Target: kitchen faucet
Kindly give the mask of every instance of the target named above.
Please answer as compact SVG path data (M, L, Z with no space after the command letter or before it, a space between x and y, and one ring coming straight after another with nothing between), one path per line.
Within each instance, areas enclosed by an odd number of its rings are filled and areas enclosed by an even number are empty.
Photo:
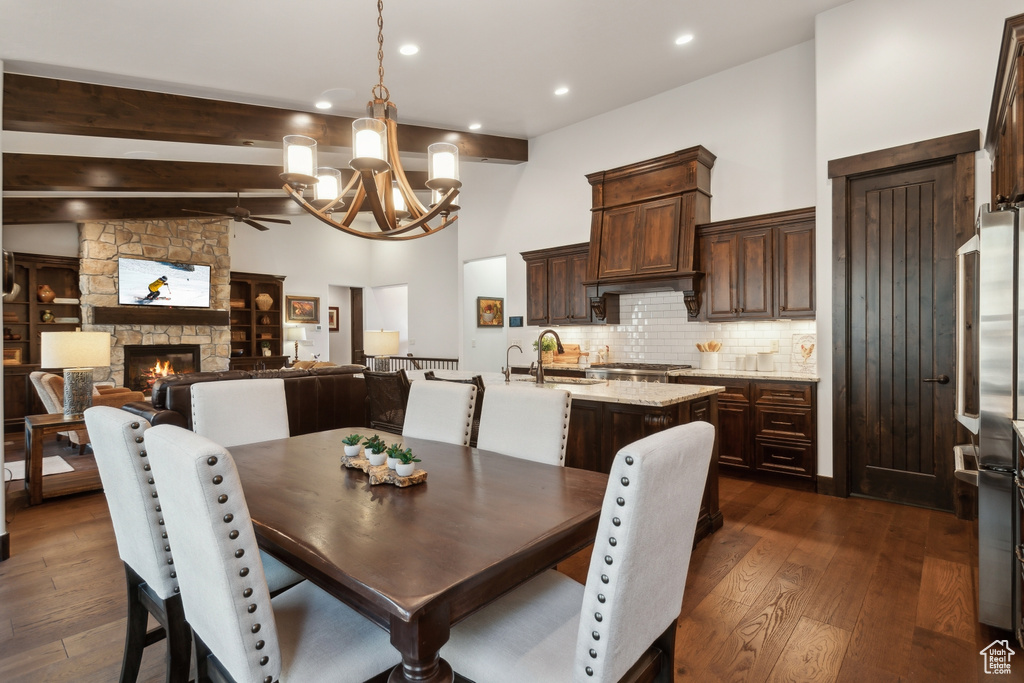
M552 329L546 329L541 332L537 340L537 366L536 383L540 385L544 384L544 379L542 359L543 347L543 339L547 334L551 334L555 337L557 349L559 353L564 353L564 349L557 333Z
M522 352L522 348L517 344L513 344L508 347L506 354L506 366L502 370L505 380L506 384L510 383L510 375L511 373L509 359L509 353L513 347Z

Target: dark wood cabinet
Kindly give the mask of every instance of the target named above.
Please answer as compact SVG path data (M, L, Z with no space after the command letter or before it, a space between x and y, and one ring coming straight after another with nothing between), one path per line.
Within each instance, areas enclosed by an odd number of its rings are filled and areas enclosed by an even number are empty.
M15 268L14 279L18 291L4 300L4 417L5 429L18 430L24 428L24 416L45 413L45 409L28 377L30 373L40 369L40 342L42 333L52 331L72 331L81 327L81 313L79 279L79 258L23 253L14 253ZM40 285L48 285L56 297L52 302L44 303L39 300L38 289ZM44 321L43 316L48 313L52 320Z
M687 376L672 378L676 383L725 386L726 391L718 395L718 461L723 471L738 476L760 479L772 483L787 483L802 488L814 489L816 474L816 383L804 382Z
M596 319L592 312L584 281L588 265L589 247L587 242L521 253L527 268L527 325L581 325L595 323L618 323L617 297L609 308L604 318Z
M815 314L814 293L814 208L810 208L705 224L698 226L701 267L705 274L703 317L709 321L792 318L813 318Z
M288 357L283 338L283 313L284 305L283 286L284 276L278 276L252 273L232 272L230 283L230 323L231 349L230 368L245 370L276 369L285 365Z
M629 444L652 434L677 425L699 420L708 422L720 430L717 395L663 407L601 402L574 399L572 403L566 451L566 466L593 470L608 473L617 452ZM695 542L722 526L722 519L718 501L718 456L713 456L700 511Z
M998 63L985 145L992 158L992 206L1006 202L1019 202L1024 200L1024 95L1022 91L1024 76L1024 14L1006 19Z

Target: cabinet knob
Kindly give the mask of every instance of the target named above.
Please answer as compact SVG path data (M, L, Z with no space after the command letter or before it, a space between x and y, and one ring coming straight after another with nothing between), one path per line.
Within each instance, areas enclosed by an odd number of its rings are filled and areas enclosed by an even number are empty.
M785 305L780 305L780 311L784 311L787 310Z

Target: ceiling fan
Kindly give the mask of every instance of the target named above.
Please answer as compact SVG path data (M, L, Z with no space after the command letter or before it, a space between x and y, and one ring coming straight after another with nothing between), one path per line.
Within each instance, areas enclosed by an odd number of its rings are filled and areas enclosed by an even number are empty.
M222 212L215 212L187 209L183 209L184 212L211 216L226 217L230 217L236 222L241 222L262 231L266 231L270 229L257 221L281 224L291 224L290 220L273 218L262 216L252 216L249 210L240 206L240 193L236 193L236 206L229 208Z

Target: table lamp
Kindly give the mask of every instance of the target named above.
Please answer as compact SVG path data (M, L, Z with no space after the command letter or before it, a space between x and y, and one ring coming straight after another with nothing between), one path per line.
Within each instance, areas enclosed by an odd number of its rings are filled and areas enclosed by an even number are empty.
M305 327L294 326L285 328L285 339L288 341L294 341L295 357L293 363L298 361L298 353L299 341L306 341L306 332Z
M399 331L388 331L382 330L364 330L364 354L375 357L374 371L385 372L390 370L390 362L389 357L398 353L399 349Z
M65 418L80 417L92 403L93 381L93 367L110 367L110 358L111 336L108 332L84 331L62 331L60 332L42 332L40 338L40 362L42 368L64 368L64 414Z

